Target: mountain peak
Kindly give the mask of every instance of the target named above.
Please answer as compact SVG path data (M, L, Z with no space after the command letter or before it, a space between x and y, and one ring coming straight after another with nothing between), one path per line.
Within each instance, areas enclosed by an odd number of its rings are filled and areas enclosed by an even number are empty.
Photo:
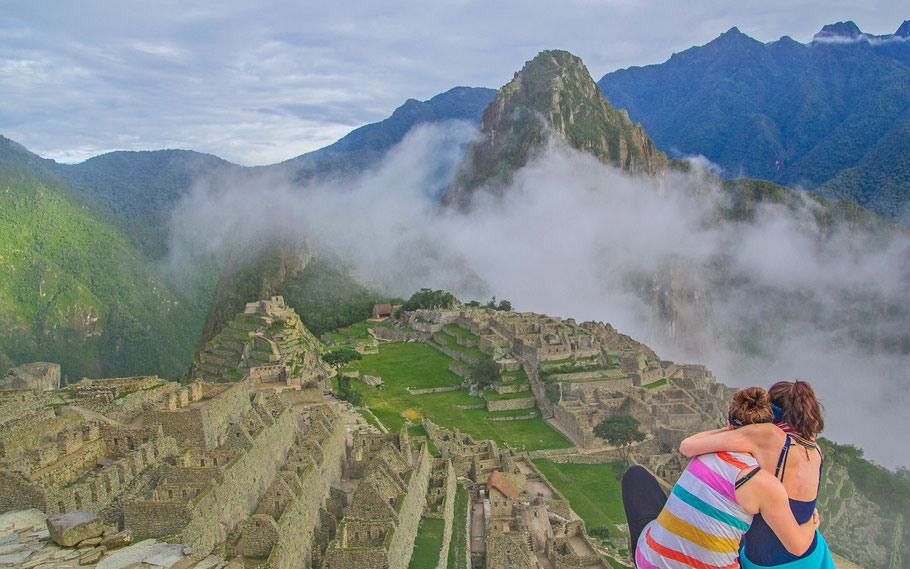
M906 38L910 38L910 20L905 20L898 29L895 33L894 36Z
M813 37L813 41L820 40L826 40L838 38L853 39L859 38L865 35L853 21L846 21L826 25Z
M527 62L509 83L500 88L493 100L484 111L480 127L480 136L469 145L452 181L443 196L442 203L467 208L474 191L483 186L498 194L510 182L514 173L534 158L551 142L562 142L577 150L592 154L603 162L630 172L657 173L666 168L667 158L656 147L640 125L631 122L626 111L613 108L591 77L581 59L565 50L546 50Z

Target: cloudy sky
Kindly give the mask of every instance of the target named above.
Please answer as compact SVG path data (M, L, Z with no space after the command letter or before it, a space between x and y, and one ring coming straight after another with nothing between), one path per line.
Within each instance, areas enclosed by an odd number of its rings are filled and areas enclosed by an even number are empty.
M424 100L457 85L499 87L540 50L557 48L571 51L583 58L595 79L618 68L664 62L673 53L708 42L732 26L761 41L773 41L786 34L805 43L825 24L852 18L865 33L892 34L909 14L905 0L770 0L759 2L648 0L547 0L388 2L353 0L338 3L286 1L112 1L4 0L0 28L0 133L44 156L71 163L115 149L185 148L211 153L244 165L273 163L325 146L358 126L383 119L408 98Z

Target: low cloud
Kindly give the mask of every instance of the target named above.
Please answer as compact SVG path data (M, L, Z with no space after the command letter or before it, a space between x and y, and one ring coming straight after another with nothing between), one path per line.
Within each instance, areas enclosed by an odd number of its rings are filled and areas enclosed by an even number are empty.
M421 286L449 289L462 299L508 298L517 310L608 322L653 348L662 358L707 365L722 382L735 386L762 385L797 377L811 382L827 408L827 435L836 441L859 444L874 459L889 466L910 464L910 455L898 435L910 428L906 390L910 331L905 308L910 280L910 240L848 233L817 226L814 199L786 207L760 206L750 224L718 221L717 206L727 205L728 195L705 183L706 175L698 168L690 175L670 175L659 183L627 176L589 156L555 146L517 173L504 201L480 198L471 215L439 210L436 201L474 128L461 122L416 128L376 168L353 179L326 181L300 189L280 178L251 175L248 179L202 183L176 210L172 262L185 263L195 255L221 254L239 240L278 234L306 238L317 250L330 251L352 262L359 275L391 294L406 296Z

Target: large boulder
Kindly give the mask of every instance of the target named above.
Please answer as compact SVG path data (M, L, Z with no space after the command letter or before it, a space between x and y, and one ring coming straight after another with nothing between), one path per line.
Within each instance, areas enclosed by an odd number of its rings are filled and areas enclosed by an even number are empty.
M66 547L72 547L84 540L101 536L106 528L99 516L80 510L72 512L49 516L46 522L52 540L59 545Z

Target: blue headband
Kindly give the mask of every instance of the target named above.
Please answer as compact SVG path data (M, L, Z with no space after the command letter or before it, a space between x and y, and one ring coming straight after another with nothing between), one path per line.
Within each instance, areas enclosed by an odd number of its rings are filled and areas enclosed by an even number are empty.
M771 405L773 412L773 422L778 423L783 422L784 418L783 417L784 412L782 408L772 402Z

